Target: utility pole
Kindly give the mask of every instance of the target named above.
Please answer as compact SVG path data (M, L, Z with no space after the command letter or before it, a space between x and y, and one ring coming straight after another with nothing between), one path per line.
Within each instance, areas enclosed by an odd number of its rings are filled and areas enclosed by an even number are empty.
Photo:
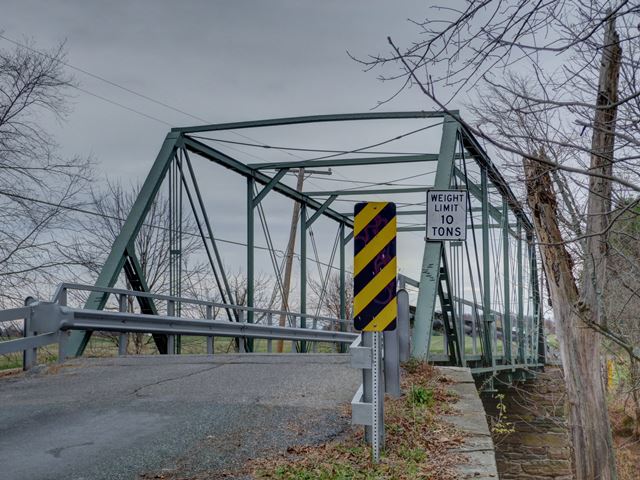
M281 311L288 311L288 301L290 289L292 266L298 221L300 216L300 203L295 201L293 210L288 243L286 251L285 266L281 307ZM326 171L312 170L306 170L301 167L298 171L296 190L302 193L305 174L311 174L332 175L331 168ZM277 353L283 353L283 340L278 340L276 344L276 349ZM284 327L286 323L286 314L280 314L279 326Z
M300 203L295 200L293 210L290 231L286 254L281 309L283 311L288 311L288 302L290 287L294 248L296 239L297 225L300 213ZM303 190L304 177L305 173L304 168L299 168L296 189L299 193ZM276 349L277 353L283 353L283 339L277 341ZM284 328L286 321L286 315L281 313L279 321L279 326Z

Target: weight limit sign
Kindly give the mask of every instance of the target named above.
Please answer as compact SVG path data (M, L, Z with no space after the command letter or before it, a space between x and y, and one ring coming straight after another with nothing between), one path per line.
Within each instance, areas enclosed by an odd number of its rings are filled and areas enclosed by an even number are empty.
M397 314L396 283L397 264L396 257L396 240L397 228L395 204L390 202L363 202L355 205L354 216L354 326L357 330L374 331L395 330Z
M429 190L427 193L426 239L430 241L462 241L466 240L467 197L467 191L463 190Z

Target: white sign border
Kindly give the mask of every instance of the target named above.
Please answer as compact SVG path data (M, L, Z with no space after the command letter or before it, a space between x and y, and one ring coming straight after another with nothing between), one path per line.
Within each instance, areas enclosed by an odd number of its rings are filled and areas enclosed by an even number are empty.
M427 189L426 193L425 216L425 241L434 242L466 242L468 226L467 224L468 220L469 194L469 189L451 189L433 188L431 189ZM465 193L465 225L463 238L447 239L430 239L428 233L429 223L428 225L429 209L429 196L431 192L461 193Z

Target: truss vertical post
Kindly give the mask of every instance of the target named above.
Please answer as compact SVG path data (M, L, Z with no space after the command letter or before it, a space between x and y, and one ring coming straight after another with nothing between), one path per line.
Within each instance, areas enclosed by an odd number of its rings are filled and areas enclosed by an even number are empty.
M489 205L488 190L487 169L483 165L481 168L481 190L482 212L482 242L483 276L482 284L483 300L484 334L485 341L484 352L485 361L487 366L495 367L495 357L494 352L495 346L495 319L493 318L491 306L491 285L490 262L490 251L489 226L491 222L489 215Z
M251 177L247 177L247 307L254 307L254 294L255 282L254 259L254 246L255 242L254 233L254 190L255 180ZM248 310L246 318L248 323L253 323L254 318L254 314L253 310ZM252 338L247 341L248 350L252 352L253 343Z
M169 211L170 221L169 244L169 295L176 297L181 297L182 275L182 236L183 202L183 191L181 177L182 163L182 159L179 154L181 150L177 150L170 167L169 176ZM175 354L181 354L181 335L175 335ZM181 302L176 302L175 307L174 316L181 316Z
M182 137L180 132L170 132L166 137L153 165L119 234L114 242L110 253L94 285L101 287L112 287L116 282L125 263L127 247L133 243L155 198L168 169L176 149L180 145ZM67 356L81 356L93 332L73 331L67 343ZM92 292L85 304L85 308L99 310L103 309L108 297L105 293Z
M510 289L510 257L509 220L509 207L506 198L503 198L503 203L502 207L503 213L503 223L502 227L503 239L503 285L504 310L503 315L503 346L505 358L507 363L513 363L512 348L511 306Z
M517 318L518 340L518 363L522 364L525 363L525 355L524 344L525 340L524 333L524 316L523 293L523 272L522 223L518 218L517 227L517 278L517 284L518 308Z
M442 251L442 242L429 242L425 240L425 245L424 249L414 326L412 350L412 356L424 359L428 359L432 329L433 315L436 299ZM459 128L458 122L453 117L446 115L444 119L438 162L433 189L445 189L450 188Z
M301 204L300 219L300 271L300 314L306 314L307 298L307 207L305 203ZM300 317L300 328L306 328L306 318L303 316ZM300 352L302 353L306 351L306 341L300 341Z

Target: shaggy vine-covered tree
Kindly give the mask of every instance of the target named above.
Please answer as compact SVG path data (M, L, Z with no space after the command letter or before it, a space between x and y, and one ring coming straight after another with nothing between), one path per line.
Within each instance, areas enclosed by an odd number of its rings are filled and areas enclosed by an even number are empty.
M389 53L360 60L368 69L380 69L382 80L399 82L391 98L407 88L418 88L425 96L431 108L446 110L466 104L471 115L460 122L512 167L514 180L520 180L520 192L531 208L554 311L567 390L577 479L616 479L616 469L604 388L600 371L602 336L636 357L632 342L611 328L606 307L607 264L610 252L609 233L617 215L636 205L637 201L618 209L621 199L640 192L640 171L638 167L640 84L637 77L640 3L636 1L581 1L471 0L432 8L425 20L414 21L421 36L405 48L388 37Z

